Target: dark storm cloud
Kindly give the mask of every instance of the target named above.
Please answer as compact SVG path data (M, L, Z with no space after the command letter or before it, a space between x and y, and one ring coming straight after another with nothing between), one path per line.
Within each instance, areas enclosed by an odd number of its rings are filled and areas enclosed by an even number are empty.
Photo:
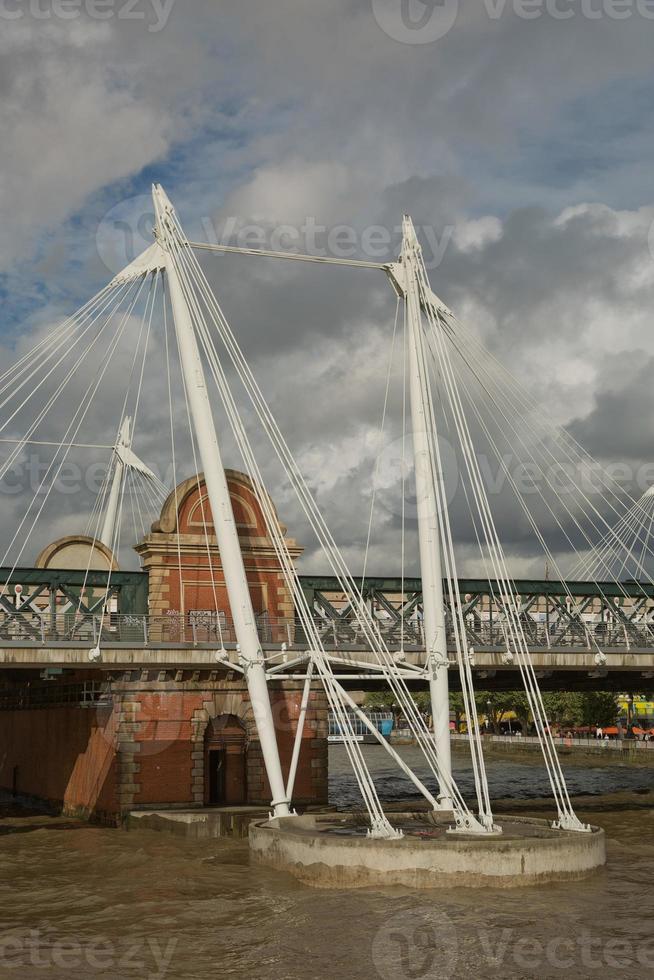
M638 350L623 352L607 359L598 375L593 408L585 417L573 420L568 427L575 438L597 456L606 459L623 459L644 463L654 459L654 416L653 381L654 359L646 350Z
M0 341L25 351L30 331L49 325L108 276L94 245L98 223L121 200L147 194L148 182L162 174L184 224L195 237L234 218L237 227L259 223L269 237L283 223L299 230L309 219L329 230L341 224L352 230L355 256L365 258L364 233L374 225L388 231L391 259L403 211L413 213L426 252L435 258L430 274L435 291L466 320L560 422L573 422L573 432L603 459L646 459L651 414L647 392L654 276L649 240L652 217L649 162L654 144L642 95L651 67L651 30L637 20L522 20L510 8L493 20L484 5L463 1L453 29L436 44L406 45L384 34L367 4L336 0L311 6L292 0L272 4L178 0L165 29L154 35L125 20L2 24L0 81L3 166L0 182L0 267L13 309L28 308L27 318L5 324ZM378 436L396 301L381 274L212 256L202 262L278 419L353 567L362 563L375 462L381 446L392 455L401 431L401 397L396 363L386 434ZM146 378L138 441L140 454L163 471L168 457L160 336ZM389 478L376 511L370 561L379 573L398 568L400 479ZM253 429L255 445L283 518L308 548L307 564L320 571L305 522L262 436ZM501 533L521 570L543 565L527 524L509 498L492 500ZM88 431L104 442L114 436L125 358L117 360L89 418ZM451 510L467 573L475 564L473 536L462 500L456 497ZM51 530L72 527L76 509L67 502L48 512ZM539 516L557 553L567 550L565 538L545 512ZM4 528L17 522L16 502L0 502ZM50 416L47 433L57 433L67 420L63 408ZM218 412L229 464L240 463ZM407 559L415 567L415 525L409 528ZM188 451L179 466L192 466Z

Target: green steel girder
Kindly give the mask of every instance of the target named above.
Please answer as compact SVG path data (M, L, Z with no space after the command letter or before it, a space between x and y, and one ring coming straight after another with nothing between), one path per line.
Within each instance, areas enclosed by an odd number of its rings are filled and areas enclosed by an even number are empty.
M565 583L549 580L514 580L515 594L520 597L519 616L528 638L543 626L543 618L531 617L534 607L543 615L551 643L559 641L569 633L585 637L588 644L600 626L596 620L584 621L584 614L591 610L613 624L613 628L621 624L627 629L654 639L654 626L651 622L654 611L654 586L632 581L605 583L578 581ZM502 597L503 589L494 581L475 579L460 579L458 583L468 637L472 644L483 643L485 634L493 635L498 628L507 643L502 624L508 615ZM420 579L382 578L366 578L362 588L363 598L385 612L392 622L401 620L404 605L405 629L412 629L414 610L420 611L422 597ZM350 602L339 605L343 592L336 577L300 575L302 588L313 612L325 622L345 626L354 615ZM444 582L444 593L448 616L451 617L448 584ZM482 619L480 612L481 604L485 602L487 619ZM467 622L471 614L474 624ZM550 622L550 614L556 619Z
M621 583L610 582L573 581L565 583L553 580L520 580L513 581L519 595L566 596L569 592L573 597L622 598L641 598L645 595L654 600L654 584L629 581ZM305 594L312 596L315 592L332 593L341 591L336 577L300 575L300 581ZM399 594L402 590L402 579L398 577L367 577L363 586L364 597L375 591ZM459 579L459 590L461 594L487 594L492 590L496 595L502 592L498 582L481 579ZM404 578L404 593L421 592L421 580L417 578ZM358 584L359 580L355 575L354 579Z
M52 593L59 591L66 592L79 598L79 591L82 587L106 590L110 573L99 571L69 570L56 569L10 568L0 568L0 586L8 585L7 595L13 595L15 585L35 586L41 595L46 590ZM141 572L112 572L110 578L111 595L117 597L119 612L126 614L145 615L148 611L148 574ZM33 597L29 594L24 598L28 601Z

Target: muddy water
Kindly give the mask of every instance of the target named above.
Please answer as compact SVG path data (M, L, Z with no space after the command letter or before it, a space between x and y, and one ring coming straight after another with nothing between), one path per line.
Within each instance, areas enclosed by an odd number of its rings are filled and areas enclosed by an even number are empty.
M621 764L607 765L602 757L596 764L592 757L584 758L563 762L569 792L576 796L609 794L623 791L637 793L654 788L654 774L651 767ZM519 754L508 761L504 758L487 758L486 765L491 797L497 799L535 800L547 796L549 792L548 778L538 753ZM364 748L368 766L372 773L381 799L387 801L398 800L421 799L413 784L396 766L381 746L367 744ZM358 806L360 797L343 746L334 744L330 749L330 801L340 807ZM466 798L474 798L474 783L470 757L467 751L455 745L453 756L453 765L458 785ZM429 786L430 775L424 764L424 758L419 749L409 746L402 746L398 749L410 767Z
M606 827L609 843L608 869L581 882L507 891L458 889L416 893L396 888L378 891L348 892L312 890L283 875L249 865L247 843L226 841L190 842L163 834L106 830L4 809L0 826L0 977L210 978L346 978L412 980L482 977L654 977L654 794L649 770L571 767L571 782L582 796L579 814ZM532 789L542 775L537 766L491 761L490 776L496 795L511 797L524 812L544 812ZM389 771L375 746L366 750L387 799L407 790ZM332 794L344 804L350 799L350 784L338 746L332 753ZM465 787L467 760L456 760Z

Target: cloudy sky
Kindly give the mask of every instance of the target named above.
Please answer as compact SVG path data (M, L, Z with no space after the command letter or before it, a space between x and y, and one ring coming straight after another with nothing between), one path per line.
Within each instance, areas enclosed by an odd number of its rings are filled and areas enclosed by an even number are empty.
M654 331L652 52L654 5L644 0L545 0L528 4L513 0L304 0L104 0L8 0L0 5L0 349L5 367L39 335L90 297L148 242L151 181L163 182L190 236L249 244L274 246L386 261L395 255L402 212L411 212L420 233L434 289L510 368L532 394L600 460L648 464L654 439ZM401 398L394 392L385 439L378 437L396 302L382 274L214 255L201 261L353 570L361 569L376 457L395 458ZM399 574L399 477L386 476L367 561L370 573ZM154 337L136 449L164 472L167 449L162 437L162 340ZM326 571L287 487L255 437L282 518L307 548L307 570ZM89 499L60 495L21 563L30 564L37 544L73 529ZM127 360L111 368L109 387L84 434L91 441L110 441L121 402L116 392ZM526 534L517 542L510 507L498 507L498 519L508 534L518 572L540 573L544 558ZM3 541L8 543L25 506L15 494L2 496ZM414 526L409 513L407 569L415 570ZM462 509L456 523L462 541L469 538ZM464 553L462 570L475 573L474 554ZM240 465L226 440L227 464ZM50 418L50 436L67 414Z

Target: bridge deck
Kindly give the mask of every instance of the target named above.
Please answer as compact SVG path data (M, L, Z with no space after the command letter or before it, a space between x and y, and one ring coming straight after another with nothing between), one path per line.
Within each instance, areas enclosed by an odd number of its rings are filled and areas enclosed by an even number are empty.
M101 662L92 665L87 644L56 644L45 646L4 645L0 650L0 676L4 671L41 670L90 670L100 674L115 671L163 672L165 679L175 680L178 673L217 671L224 675L239 671L238 653L233 645L217 660L216 644L171 644L155 647L118 644L103 646ZM599 670L591 652L569 649L532 649L532 659L542 689L557 688L564 681L568 689L597 687L599 679L603 688L621 690L649 685L654 677L654 650L606 650L606 663ZM330 652L334 673L351 687L374 688L383 682L370 651L352 648ZM517 665L504 663L502 649L478 649L475 653L473 670L477 684L481 689L496 687L512 689L522 685ZM307 654L300 650L281 651L280 647L267 645L264 649L270 680L303 679ZM401 664L403 676L411 686L423 686L426 679L422 669L424 653L417 650L407 650ZM452 689L458 689L458 671L455 661L451 656L450 677Z
M147 615L147 575L143 573L115 573L111 581L111 612L106 612L106 573L93 572L87 582L83 572L18 569L10 580L8 570L0 570L0 585L5 580L7 593L0 598L0 674L3 670L92 669L88 651L99 646L103 655L97 666L105 670L239 670L235 631L227 613L204 610L155 617ZM522 580L515 582L520 619L535 668L544 687L550 678L594 682L643 687L654 675L654 587L643 582L605 583ZM342 677L374 683L378 670L349 600L332 577L300 576L322 644ZM408 680L424 683L421 581L417 579L367 578L361 592L387 648L396 656L402 654L401 667ZM464 578L459 586L473 668L479 684L492 681L520 684L516 663L507 663L506 614L496 583ZM274 620L265 613L258 617L259 634L271 677L300 677L305 668L308 640L297 620ZM450 635L451 684L457 684L454 638ZM227 651L219 660L217 650Z

